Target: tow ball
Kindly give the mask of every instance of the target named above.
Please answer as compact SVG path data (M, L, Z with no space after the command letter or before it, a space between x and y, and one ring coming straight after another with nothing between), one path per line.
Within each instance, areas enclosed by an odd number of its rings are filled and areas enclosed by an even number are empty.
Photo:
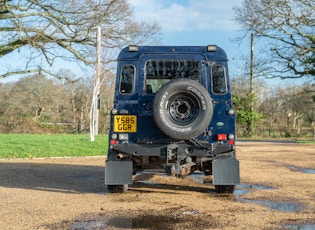
M181 164L176 163L171 163L167 164L165 168L167 175L179 177L184 177L190 174L191 172L191 167L195 165L195 163L191 162L180 165Z

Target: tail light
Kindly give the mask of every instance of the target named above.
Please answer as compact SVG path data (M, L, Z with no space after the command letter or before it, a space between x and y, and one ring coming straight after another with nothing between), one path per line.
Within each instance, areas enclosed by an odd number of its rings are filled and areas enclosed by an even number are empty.
M231 145L235 145L235 140L228 140L228 144Z
M219 141L223 141L227 140L227 134L218 134L217 137L218 142Z
M230 135L224 134L217 134L217 140L220 141L224 141L228 140L229 145L230 144L234 144L235 140L235 135L233 134L228 134Z
M118 144L118 140L116 140L112 139L111 141L110 139L110 145L114 145Z

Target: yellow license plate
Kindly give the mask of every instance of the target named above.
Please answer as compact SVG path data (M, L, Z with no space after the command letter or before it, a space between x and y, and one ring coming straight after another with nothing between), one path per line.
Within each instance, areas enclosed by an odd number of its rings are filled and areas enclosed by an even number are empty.
M137 130L137 116L133 115L117 115L115 116L114 117L114 132L136 132Z

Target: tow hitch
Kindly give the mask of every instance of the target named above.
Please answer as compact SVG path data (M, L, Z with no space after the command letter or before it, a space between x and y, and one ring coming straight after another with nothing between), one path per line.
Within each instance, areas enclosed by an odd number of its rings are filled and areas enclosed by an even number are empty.
M190 174L191 172L191 167L195 165L197 165L193 162L189 162L181 165L178 163L171 163L167 164L165 170L166 168L166 173L169 175L179 177L184 177Z

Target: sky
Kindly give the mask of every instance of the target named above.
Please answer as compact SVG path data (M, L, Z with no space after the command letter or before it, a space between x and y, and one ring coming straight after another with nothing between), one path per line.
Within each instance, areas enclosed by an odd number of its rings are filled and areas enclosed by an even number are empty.
M230 65L233 65L232 61L242 54L248 55L250 51L250 45L244 43L248 40L241 44L235 41L237 37L241 35L241 28L233 19L234 15L233 10L233 6L240 6L243 0L223 0L219 1L209 0L138 0L128 0L134 9L135 17L138 20L142 20L148 22L157 22L161 28L162 45L209 45L214 44L223 48L226 52L230 61Z
M232 7L237 7L242 5L243 0L222 0L220 1L210 0L129 0L128 1L134 10L136 20L143 20L147 22L157 22L161 28L162 45L207 45L214 44L219 46L224 49L227 54L229 61L229 68L231 76L239 75L240 71L240 58L243 56L250 58L250 40L249 36L240 43L235 40L244 34L240 25L233 20L235 14ZM294 80L266 79L266 83L272 87L282 84L295 84ZM263 41L255 39L255 48L254 55L261 53L264 46Z
M127 0L134 10L134 16L137 21L145 21L151 23L156 21L159 25L161 29L161 45L210 45L214 44L219 46L224 49L227 54L229 61L230 76L234 76L240 74L240 60L241 56L250 57L250 41L249 37L244 39L241 44L235 40L244 34L239 25L233 19L234 16L233 7L241 6L243 0L223 0L219 1L211 0ZM268 85L273 86L285 83L277 78L272 80L266 80ZM263 45L260 41L255 42L255 52L259 53ZM4 82L3 78L0 82Z
M134 10L134 14L135 20L152 23L156 21L159 25L161 29L161 45L210 45L214 44L223 48L226 52L230 61L230 69L233 65L233 60L238 56L245 52L249 53L250 48L248 44L244 44L241 46L232 40L236 38L240 28L238 24L233 21L233 12L232 7L241 4L242 0L220 0L222 1L207 0L127 0ZM245 49L241 47L245 45L249 47ZM0 81L4 82L4 79Z
M165 45L202 45L215 44L226 50L232 56L238 52L237 48L238 44L232 41L237 37L241 28L237 23L233 21L233 12L232 7L241 5L242 0L223 0L221 1L207 0L146 0L128 0L134 9L135 17L138 20L142 20L148 22L152 22L157 21L161 28L162 44Z

